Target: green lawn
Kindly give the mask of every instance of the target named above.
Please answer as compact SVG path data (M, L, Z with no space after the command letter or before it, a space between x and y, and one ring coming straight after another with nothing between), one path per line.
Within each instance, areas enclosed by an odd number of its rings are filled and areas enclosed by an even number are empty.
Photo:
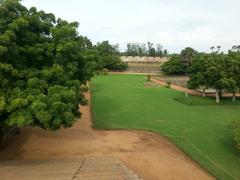
M219 179L229 180L234 179L240 179L240 153L234 148L233 133L231 125L232 121L240 119L240 105L233 105L229 102L218 105L214 104L214 99L205 99L198 97L190 97L185 101L182 93L174 90L163 87L144 87L145 77L138 75L108 75L106 76L98 76L92 79L91 85L94 126L101 129L116 129L123 128L142 129L156 132L171 139L177 145L211 173Z

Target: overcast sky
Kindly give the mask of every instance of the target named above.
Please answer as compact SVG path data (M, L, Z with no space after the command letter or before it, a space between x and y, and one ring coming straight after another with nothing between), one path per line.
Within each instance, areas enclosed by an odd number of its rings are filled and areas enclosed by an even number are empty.
M224 50L231 48L234 45L240 45L240 0L23 0L23 4L28 7L34 6L41 10L54 13L56 16L69 21L77 21L80 23L79 32L82 35L87 36L94 42L109 40L112 44L119 43L122 50L125 47L127 42L144 42L151 41L155 43L160 43L171 52L178 52L185 47L190 46L199 51L209 51L211 46L221 45Z

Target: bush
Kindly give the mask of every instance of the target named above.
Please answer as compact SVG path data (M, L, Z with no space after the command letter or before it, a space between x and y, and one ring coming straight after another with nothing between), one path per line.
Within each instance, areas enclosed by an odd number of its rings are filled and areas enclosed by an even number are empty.
M108 75L108 69L104 68L102 70L98 71L96 71L96 74L99 75Z
M150 82L151 80L151 75L149 73L147 76L147 81Z
M169 88L170 88L170 87L172 83L169 81L166 82L166 87Z
M120 61L122 60L116 60L118 61L113 61L107 65L106 64L105 69L107 69L113 71L124 71L128 68L128 64L124 62Z

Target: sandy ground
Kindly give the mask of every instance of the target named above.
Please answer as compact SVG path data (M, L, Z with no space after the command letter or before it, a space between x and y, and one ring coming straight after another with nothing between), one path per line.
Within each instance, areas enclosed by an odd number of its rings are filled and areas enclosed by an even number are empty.
M0 160L7 160L34 159L63 158L101 156L108 155L115 156L122 160L126 165L141 177L147 180L159 180L157 179L172 180L176 179L181 180L202 180L215 179L193 161L174 145L166 139L157 134L139 131L109 131L95 130L91 128L91 115L89 106L81 107L82 117L72 128L62 130L55 132L47 132L43 130L35 128L26 128L22 130L20 135L15 136L0 153ZM86 95L90 98L89 94Z

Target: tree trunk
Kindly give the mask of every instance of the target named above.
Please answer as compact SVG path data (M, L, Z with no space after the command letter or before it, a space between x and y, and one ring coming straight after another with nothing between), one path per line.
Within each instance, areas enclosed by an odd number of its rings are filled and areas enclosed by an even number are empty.
M206 90L207 89L203 88L203 93L202 95L205 99L206 95Z
M218 93L220 98L222 98L223 94L222 90L218 90L220 91Z
M216 103L219 103L220 102L219 91L220 90L216 90Z
M18 127L16 127L15 134L18 135L20 134L20 128Z
M235 102L236 100L236 94L237 93L233 92L232 97L232 102Z

